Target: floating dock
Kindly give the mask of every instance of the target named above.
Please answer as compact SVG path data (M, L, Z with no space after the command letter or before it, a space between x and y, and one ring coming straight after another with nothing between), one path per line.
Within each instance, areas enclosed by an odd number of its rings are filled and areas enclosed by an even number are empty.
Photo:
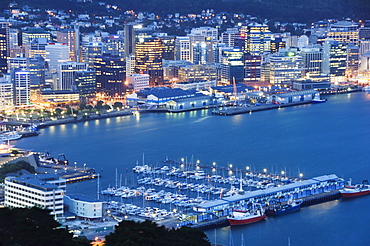
M289 107L312 103L311 100L305 100L307 101L302 101L283 104L262 104L258 106L248 106L242 107L238 106L234 107L226 107L217 109L212 112L212 114L217 115L221 115L228 116L233 115L250 113L254 112L267 110L276 109L287 107Z

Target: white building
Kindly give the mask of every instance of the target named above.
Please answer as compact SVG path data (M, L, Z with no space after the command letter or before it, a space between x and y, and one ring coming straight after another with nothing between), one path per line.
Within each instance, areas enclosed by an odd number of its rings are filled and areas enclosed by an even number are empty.
M62 216L64 211L63 208L63 196L66 191L66 179L61 179L55 174L36 174L34 175L25 175L18 177L9 177L5 178L5 194L4 198L5 202L5 207L16 208L24 208L37 206L38 207L52 210L51 215Z
M194 89L199 90L197 91L203 90L208 88L217 86L217 82L216 80L212 80L208 81L206 80L204 81L198 81L184 82L180 82L173 85L173 88L179 88L183 90L187 90Z
M65 62L69 61L70 56L69 53L69 48L67 44L63 43L48 43L46 47L45 46L46 54L46 59L44 59L48 62L50 71L56 71L58 68L59 64Z
M318 91L314 90L304 90L300 91L291 92L276 94L272 94L268 96L268 100L270 103L277 104L282 104L298 102L303 101L309 101L315 98L320 98L320 95Z
M276 85L290 85L294 79L295 80L302 78L302 73L303 67L302 56L296 55L296 53L291 51L284 52L283 50L278 53L271 56L269 61L270 83Z
M151 77L147 74L133 74L126 77L127 83L128 85L132 85L133 86L133 90L136 92L146 88L149 88L149 77Z
M68 211L72 213L81 218L93 219L97 219L102 218L103 214L103 202L86 196L84 195L76 195L73 194L69 195L65 195L64 198L64 202L66 206L67 204L68 210Z
M17 106L22 106L29 105L30 103L30 72L28 71L14 71L12 74L14 83L13 88L14 88L13 92L14 100L14 105Z
M183 60L192 61L192 58L191 53L192 55L191 48L191 44L190 37L176 37L175 45L176 55L176 60Z
M13 105L13 85L10 81L9 75L8 77L1 77L0 80L0 108L3 109L11 108Z
M78 71L86 71L88 67L86 63L70 62L66 62L59 64L58 75L59 78L58 87L59 90L67 90L78 89L76 88L72 88L74 87L75 77L75 72Z

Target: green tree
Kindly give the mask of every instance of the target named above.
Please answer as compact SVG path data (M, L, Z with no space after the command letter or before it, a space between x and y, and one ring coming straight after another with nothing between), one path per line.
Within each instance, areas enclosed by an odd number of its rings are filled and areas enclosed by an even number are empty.
M101 101L98 101L95 107L98 111L99 110L103 109L103 103L105 102Z
M4 182L4 180L6 176L6 174L13 173L15 173L19 171L24 169L31 173L35 173L35 168L25 161L19 161L15 163L9 163L2 165L2 167L0 169L0 183Z
M88 243L84 243L79 239L77 243L73 238L73 235L63 228L60 228L60 224L50 215L50 211L34 207L29 209L25 208L17 208L13 209L5 208L0 208L0 245L7 246L13 245L22 246L34 246L32 245L45 246L55 245L66 246L89 245Z
M55 111L56 116L57 115L61 115L61 114L63 110L59 108L56 108Z
M116 102L113 104L113 108L122 108L123 107L123 103L121 102Z

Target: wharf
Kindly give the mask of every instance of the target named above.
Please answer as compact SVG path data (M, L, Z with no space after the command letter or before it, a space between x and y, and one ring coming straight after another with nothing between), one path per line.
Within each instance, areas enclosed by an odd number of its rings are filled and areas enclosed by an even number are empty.
M214 110L211 114L218 115L223 115L227 116L241 114L250 113L254 112L267 110L276 109L287 107L295 106L312 103L311 100L305 100L307 101L302 101L289 103L283 104L262 104L258 106L236 107L230 107L219 109Z
M85 167L71 166L60 164L53 164L41 163L37 169L36 167L36 171L39 173L54 173L60 176L60 178L65 179L66 179L67 184L70 183L78 182L91 179L97 178L100 174L96 174L94 169Z
M338 199L341 198L341 194L340 194L339 190L333 190L333 191L321 193L316 195L309 196L304 198L302 198L303 202L301 206L308 206L325 202ZM229 224L226 216L224 216L216 219L210 220L197 223L198 224L189 225L187 226L201 230L205 230L224 226L228 226Z

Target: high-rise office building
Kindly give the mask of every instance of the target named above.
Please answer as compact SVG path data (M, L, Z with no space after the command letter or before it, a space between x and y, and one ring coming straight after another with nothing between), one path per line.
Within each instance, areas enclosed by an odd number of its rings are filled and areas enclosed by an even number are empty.
M124 58L125 57L124 42L124 38L118 35L111 35L105 38L105 48L104 52L105 54L109 54L112 56L116 56Z
M260 56L245 55L244 60L245 58L245 69L244 67L245 73L244 78L244 82L260 82L261 78L262 66L262 56L258 55Z
M280 52L272 55L269 60L269 69L270 83L276 85L291 85L293 81L302 78L302 72L303 66L302 57L298 55L293 51L289 51L281 50Z
M247 54L254 55L261 55L267 53L269 53L271 49L271 38L272 34L267 25L264 24L252 23L247 26L243 27L242 26L241 33L245 33L245 50Z
M135 27L136 23L129 23L124 25L124 43L125 57L127 57L131 55L135 55L136 33Z
M0 108L3 109L8 109L12 108L14 104L13 103L14 98L13 97L13 85L11 82L10 76L8 74L7 76L1 77L0 78Z
M86 98L85 99L94 97L96 92L96 71L92 70L87 70L83 71L76 71L75 74L75 83L77 90L82 98Z
M136 61L136 73L144 73L149 74L150 78L150 84L154 86L157 85L161 85L163 82L163 78L162 55L162 42L160 38L142 38L137 42L136 47L136 57L135 55Z
M26 106L30 105L30 72L28 71L24 71L17 69L12 69L11 73L13 85L13 91L14 105L17 106Z
M45 59L48 63L49 71L57 71L58 68L60 63L66 62L70 60L70 50L67 44L65 43L48 43L45 48Z
M225 32L222 33L220 39L221 37L221 43L225 43L227 47L234 47L235 45L235 39L239 38L240 36L239 29L237 28L227 28Z
M59 77L58 86L58 90L68 90L77 91L77 87L75 83L75 73L78 71L86 71L88 67L89 66L85 63L81 63L75 62L68 61L70 62L66 62L59 64L58 73L58 79Z
M353 45L347 45L347 56L346 75L348 77L354 77L356 76L358 72L360 59L359 54L359 46Z
M27 31L24 31L22 34L22 45L26 45L30 43L35 39L43 39L47 40L44 42L46 43L51 41L51 33L47 32L40 28L31 28Z
M25 46L24 44L26 57L34 58L37 54L38 55L43 56L41 57L46 58L46 47L48 43L46 38L36 38L27 44Z
M332 39L338 41L342 43L352 43L356 45L360 44L359 43L359 28L357 23L355 23L347 21L338 21L338 22L331 24L328 33L327 38Z
M190 38L191 37L183 37L177 36L179 37L176 37L175 45L176 55L176 60L183 60L192 61L191 43Z
M79 34L78 30L74 29L63 29L56 32L57 36L57 42L60 43L64 43L68 46L69 54L69 59L67 60L79 62L77 55L78 55L79 45Z
M311 76L316 76L321 74L322 61L323 57L323 53L321 49L322 48L316 47L306 47L301 49L300 53L299 53L303 60L303 76L307 78Z
M10 42L10 34L9 23L7 22L0 22L0 73L4 73L3 74L8 72L8 61L10 54L10 46L9 48Z
M331 82L341 82L346 80L345 75L347 64L347 45L343 43L331 39L327 39L323 45L323 58L322 73L329 75Z
M221 67L222 65L221 74L221 83L225 85L228 85L233 83L234 80L237 84L244 81L244 52L242 49L238 48L224 48L221 52Z
M176 37L174 36L163 36L165 37L161 37L162 43L162 58L165 60L175 60L175 47Z
M126 76L126 66L125 61L123 57L114 56L106 55L101 56L97 56L95 60L94 67L96 71L96 75L97 91L106 93L111 96L118 95L122 95L122 93L125 93L125 88L124 83Z
M182 66L178 68L178 81L181 82L204 81L218 80L217 79L217 71L215 67L214 66L206 65L189 65L185 66Z

